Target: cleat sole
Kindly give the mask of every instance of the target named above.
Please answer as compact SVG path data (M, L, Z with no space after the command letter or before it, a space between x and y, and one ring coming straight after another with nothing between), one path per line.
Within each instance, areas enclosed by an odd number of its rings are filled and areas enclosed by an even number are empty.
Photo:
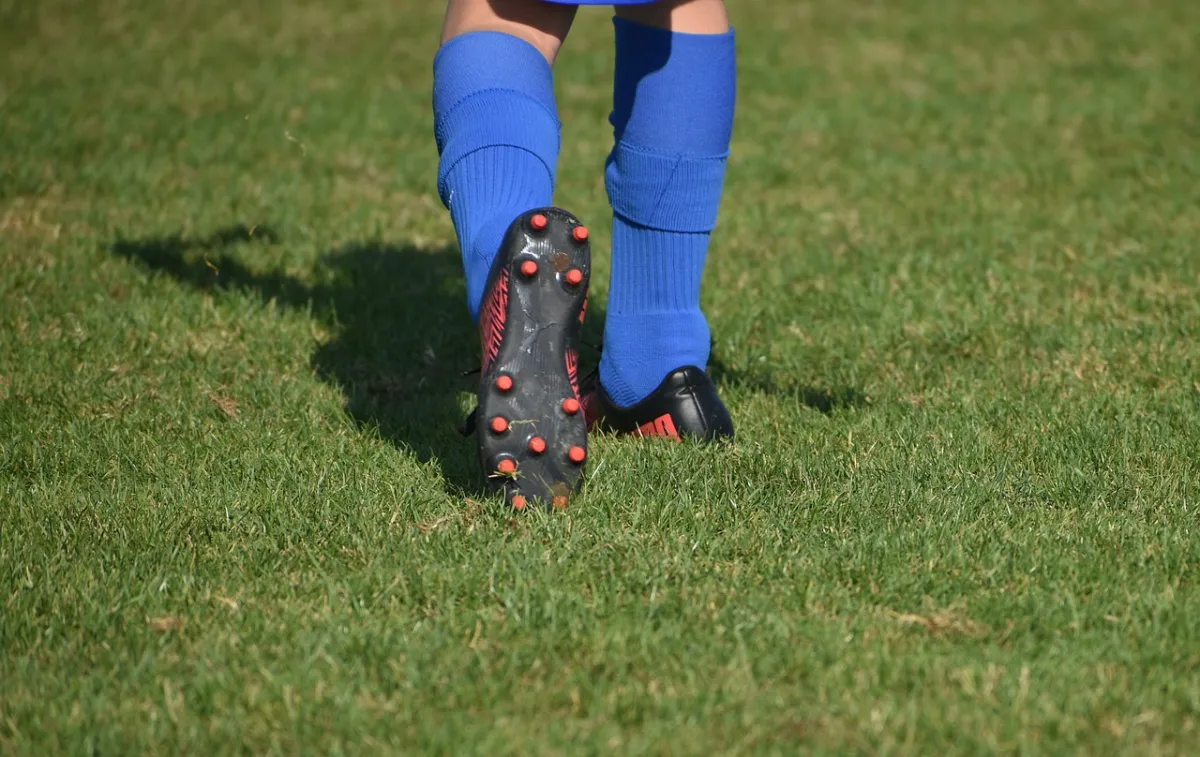
M575 374L579 333L585 309L591 266L587 232L574 216L558 208L544 208L518 218L510 227L493 266L486 291L499 290L497 297L484 308L498 325L484 326L485 366L478 394L478 418L487 418L492 433L478 434L479 458L485 470L495 469L497 459L515 462L507 478L489 477L491 487L504 489L507 502L523 501L561 507L581 485L586 454L587 426L581 408Z

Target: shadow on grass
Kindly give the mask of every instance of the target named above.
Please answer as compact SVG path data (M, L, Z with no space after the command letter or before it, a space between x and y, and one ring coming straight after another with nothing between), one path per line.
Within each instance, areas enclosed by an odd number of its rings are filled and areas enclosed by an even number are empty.
M376 428L384 439L415 454L421 462L436 461L451 488L461 495L479 494L484 488L475 460L473 442L458 435L456 428L463 418L460 393L474 391L476 376L463 377L463 371L478 365L478 338L467 314L458 251L452 246L431 249L407 244L357 243L334 249L322 256L314 285L278 269L266 272L252 271L231 250L237 245L278 243L279 237L271 227L235 225L196 239L174 236L139 240L119 239L110 246L110 252L201 290L239 289L279 305L305 311L335 335L312 355L311 364L321 379L338 386L345 396L345 410L360 427ZM709 369L717 384L738 385L795 401L824 413L866 405L866 398L855 389L824 390L780 386L772 375L731 369L714 354ZM583 339L590 344L599 344L604 311L592 304Z
M337 386L344 394L346 412L362 427L376 428L387 441L412 452L422 462L436 461L453 492L465 495L481 493L484 487L475 462L473 441L461 437L455 429L463 418L460 393L474 390L475 376L463 377L462 372L478 364L478 339L467 313L458 255L455 247L427 248L403 244L357 243L335 249L322 256L314 285L280 270L264 272L250 270L232 248L236 245L278 242L278 236L270 227L234 226L194 240L177 236L139 240L120 239L112 244L109 251L203 291L235 289L302 311L330 330L334 337L315 351L310 362L320 378Z
M826 415L845 409L866 407L869 403L867 396L854 387L838 387L831 389L821 389L807 386L781 385L772 372L748 371L729 367L718 355L714 354L710 357L708 372L716 384L728 386L740 386L754 392L791 400Z

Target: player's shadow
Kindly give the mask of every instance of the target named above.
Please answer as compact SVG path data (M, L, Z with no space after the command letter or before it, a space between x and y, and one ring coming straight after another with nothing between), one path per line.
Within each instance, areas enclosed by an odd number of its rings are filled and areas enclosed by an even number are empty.
M463 402L475 388L478 377L462 373L478 366L478 338L467 312L459 257L455 247L434 248L375 242L354 243L331 250L320 259L310 283L279 269L263 272L246 266L247 252L238 252L234 246L279 241L271 228L233 226L200 239L172 237L138 240L120 239L111 245L110 251L202 290L240 289L266 301L305 312L329 331L332 337L315 351L310 361L319 377L339 387L345 398L345 410L360 427L376 428L382 437L425 462L435 461L453 492L473 495L484 489L472 442L456 431L465 414Z

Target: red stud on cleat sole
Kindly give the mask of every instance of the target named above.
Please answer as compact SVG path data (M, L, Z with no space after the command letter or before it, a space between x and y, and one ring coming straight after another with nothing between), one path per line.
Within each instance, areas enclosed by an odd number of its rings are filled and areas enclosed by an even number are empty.
M571 461L576 464L582 464L586 457L586 451L581 446L572 446L568 452L568 456Z
M573 238L578 242L582 243L587 241L589 237L589 232L587 228L583 226L576 226L572 233Z
M568 283L573 286L577 286L583 282L583 273L578 269L572 269L567 272L565 278Z
M509 424L505 418L498 416L490 421L490 427L493 432L497 434L501 434L508 430Z
M521 273L527 278L531 278L537 274L538 270L538 266L536 262L532 260L526 260L521 264L520 269Z
M563 496L557 496L552 499L552 504L555 509L560 510L565 510L567 506L568 501L567 497Z
M531 228L537 231L544 230L548 224L548 220L546 216L540 213L532 216L529 222Z
M514 495L510 501L511 506L518 511L523 510L526 506L526 500L523 496L519 495Z
M513 387L513 380L510 376L502 375L495 380L495 385L498 390L502 392L509 392Z
M562 401L562 408L565 413L569 415L574 415L580 411L580 405L579 401L573 398L568 398Z
M542 438L534 436L528 441L528 447L531 452L538 455L543 454L546 449L546 442Z
M510 459L503 459L497 463L497 469L501 474L510 475L514 473L517 467L516 462Z

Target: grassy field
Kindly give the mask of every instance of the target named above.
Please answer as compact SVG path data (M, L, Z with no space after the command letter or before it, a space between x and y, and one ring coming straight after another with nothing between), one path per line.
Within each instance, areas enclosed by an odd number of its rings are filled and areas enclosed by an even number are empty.
M437 199L429 88L440 19L439 2L303 0L287 3L0 0L0 754L432 753L457 754L1195 754L1200 748L1200 94L1200 7L1192 0L734 1L741 53L739 120L704 296L716 340L714 369L741 434L731 450L595 437L586 489L566 514L512 514L482 492L471 446L453 428L469 408L478 340L466 315L453 232ZM611 38L605 9L584 11L557 70L564 138L558 200L594 227L599 271L588 337L601 333L608 231L601 167L609 145Z

